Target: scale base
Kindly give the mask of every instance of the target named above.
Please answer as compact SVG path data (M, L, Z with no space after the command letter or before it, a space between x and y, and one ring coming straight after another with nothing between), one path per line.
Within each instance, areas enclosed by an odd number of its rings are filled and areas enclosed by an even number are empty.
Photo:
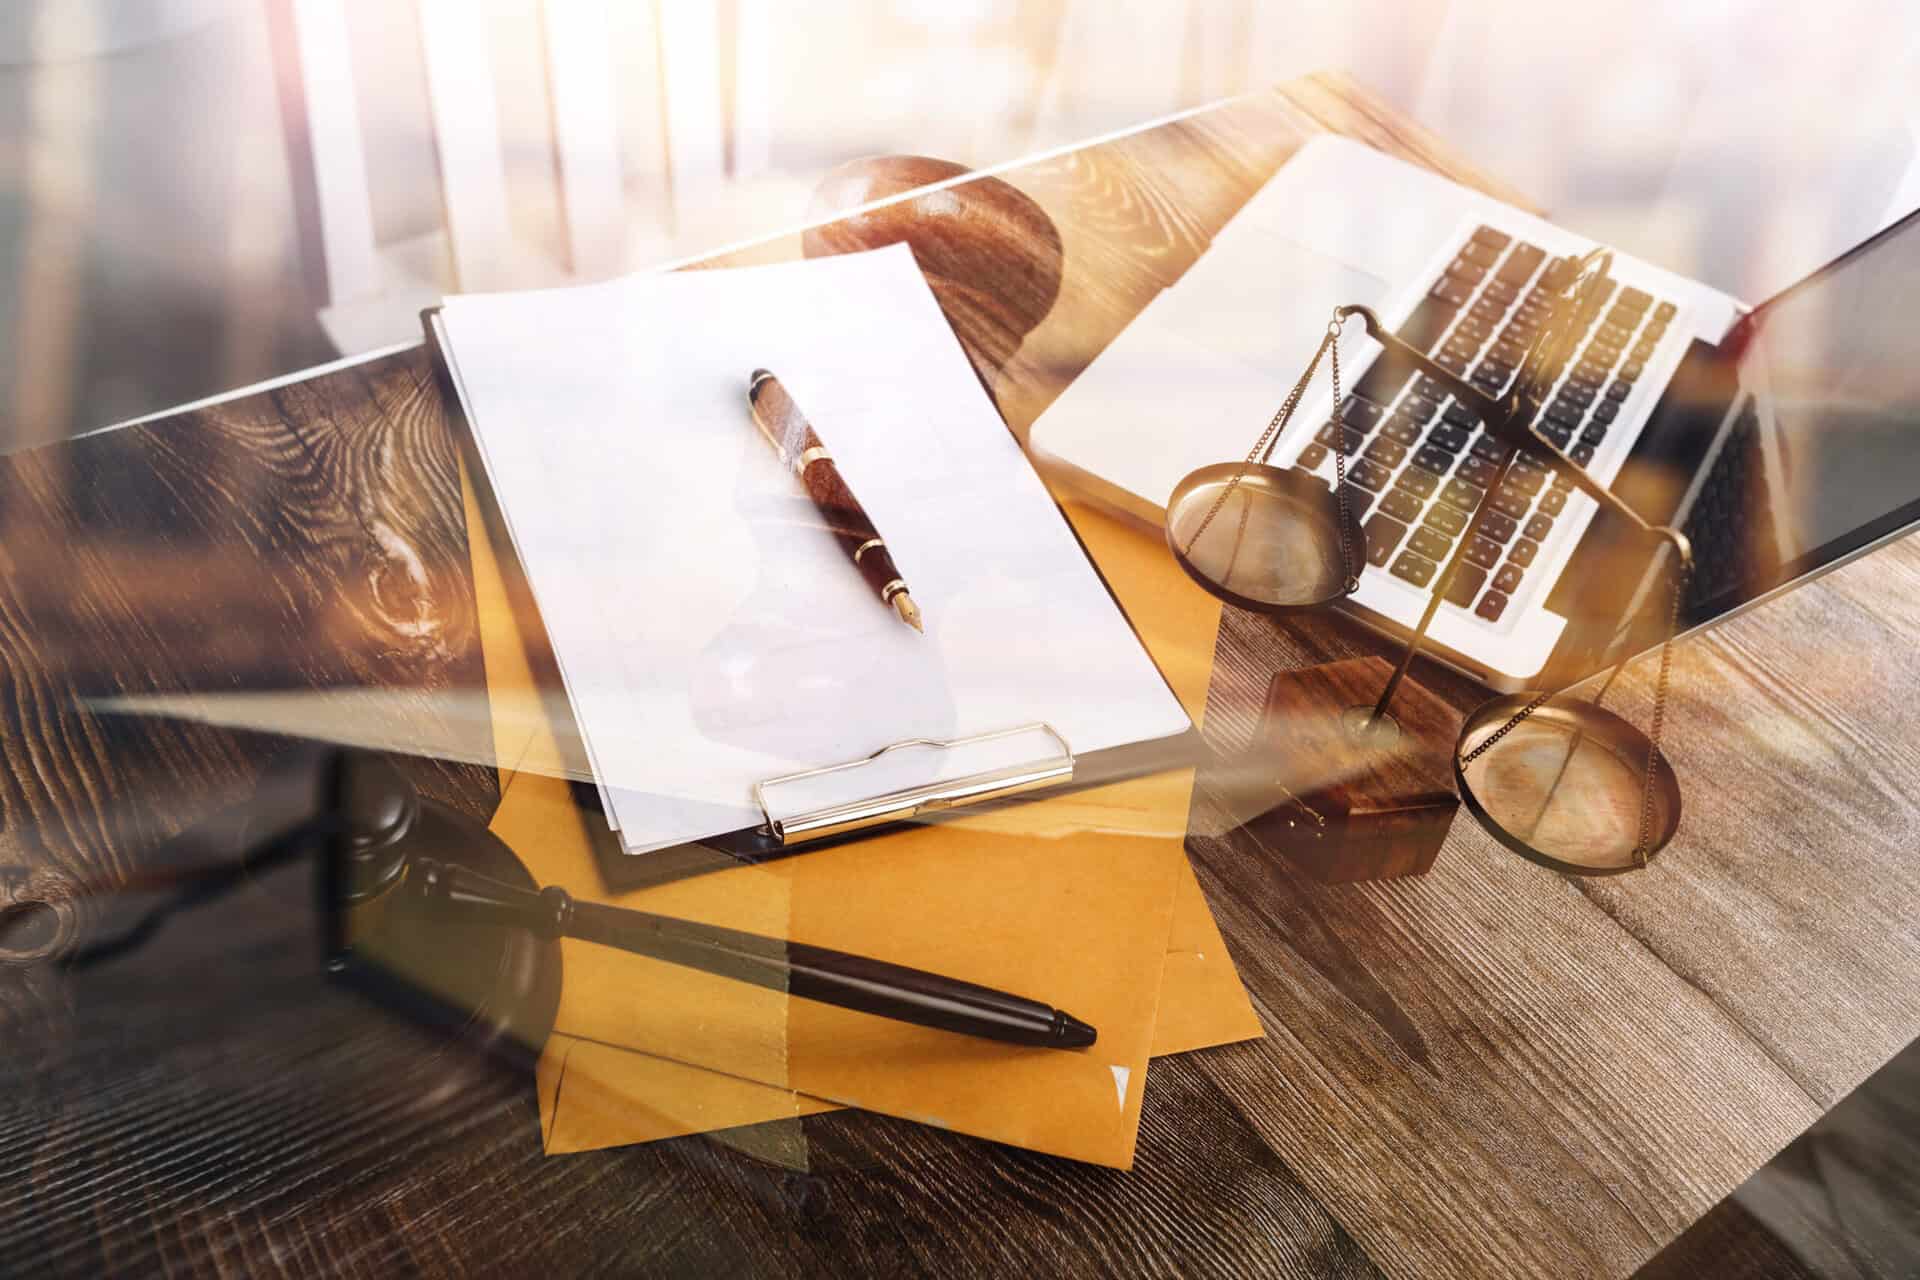
M1373 721L1370 710L1393 670L1380 658L1362 658L1277 674L1269 687L1260 740L1273 762L1274 807L1245 824L1258 840L1283 852L1298 868L1322 883L1344 883L1419 875L1432 868L1460 803L1453 790L1451 762L1461 720L1451 707L1417 684L1403 681L1385 721Z

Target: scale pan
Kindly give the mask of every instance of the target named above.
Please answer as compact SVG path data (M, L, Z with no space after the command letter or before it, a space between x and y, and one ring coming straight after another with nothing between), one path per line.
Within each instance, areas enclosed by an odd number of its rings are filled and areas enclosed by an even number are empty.
M1167 502L1166 537L1181 567L1211 594L1243 609L1284 615L1323 607L1348 595L1348 569L1343 563L1338 502L1332 490L1308 472L1228 461L1198 469L1180 481ZM1355 576L1366 563L1366 542L1361 528L1350 510L1347 517L1346 541ZM1231 485L1224 503L1213 511Z
M1463 769L1459 761L1509 722L1533 697L1522 694L1493 699L1476 709L1465 722L1454 757L1455 782L1469 811L1505 847L1552 870L1575 875L1608 875L1631 871L1642 865L1636 858L1649 739L1638 728L1610 711L1585 702L1545 703ZM1670 842L1679 822L1682 801L1676 778L1664 755L1653 763L1651 824L1646 856L1649 860Z

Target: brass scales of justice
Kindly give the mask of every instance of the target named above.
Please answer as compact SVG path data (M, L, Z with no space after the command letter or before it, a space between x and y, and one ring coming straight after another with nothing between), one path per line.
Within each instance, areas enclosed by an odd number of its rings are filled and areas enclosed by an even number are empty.
M1166 538L1178 562L1203 588L1230 605L1276 616L1330 607L1355 591L1366 556L1365 535L1349 508L1343 451L1336 447L1334 488L1304 470L1272 466L1268 461L1323 358L1329 362L1335 419L1342 410L1337 340L1345 323L1356 316L1388 355L1440 384L1508 450L1436 580L1404 651L1374 703L1328 704L1325 690L1304 739L1350 761L1419 744L1404 743L1391 707L1490 505L1524 450L1645 535L1660 540L1658 555L1675 561L1649 734L1600 704L1632 652L1621 652L1634 628L1635 606L1603 651L1614 666L1595 699L1581 702L1549 691L1495 697L1468 715L1452 750L1452 782L1469 811L1505 848L1568 875L1605 875L1641 868L1672 839L1682 809L1678 782L1659 748L1680 602L1692 565L1692 548L1681 531L1648 523L1530 426L1611 292L1610 253L1597 249L1578 261L1531 342L1510 387L1497 397L1458 377L1394 334L1364 305L1337 306L1311 362L1244 460L1201 467L1178 483L1167 503ZM1360 879L1422 871L1432 860L1431 849L1418 864L1367 873L1321 874L1323 879ZM1382 815L1407 806L1387 795L1370 811ZM1450 798L1432 845L1436 850L1452 811Z

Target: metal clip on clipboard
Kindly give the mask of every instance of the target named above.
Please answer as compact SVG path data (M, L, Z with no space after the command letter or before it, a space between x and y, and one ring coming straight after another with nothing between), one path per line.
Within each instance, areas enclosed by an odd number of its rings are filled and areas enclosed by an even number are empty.
M1034 722L1007 729L955 739L913 738L894 743L859 759L765 779L751 789L764 821L763 830L786 846L1032 792L1072 781L1076 760L1066 739L1050 723ZM1011 743L1020 738L1050 739L1055 749L1050 754L991 763L966 775L906 784L861 797L835 796L831 780L858 770L885 769L900 752L922 750L965 755L992 744ZM785 790L799 807L776 815L776 802L768 793Z

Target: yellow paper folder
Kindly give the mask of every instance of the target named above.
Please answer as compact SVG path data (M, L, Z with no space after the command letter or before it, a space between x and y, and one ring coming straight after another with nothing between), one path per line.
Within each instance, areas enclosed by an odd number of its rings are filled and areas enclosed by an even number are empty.
M1181 849L1192 776L1184 772L1145 778L617 896L610 901L887 958L1048 1000L1099 1026L1100 1043L1083 1053L1023 1049L897 1024L585 944L566 943L562 1013L539 1072L543 1131L549 1152L578 1150L805 1115L842 1102L1077 1158L1123 1167L1130 1162L1148 1056L1260 1034ZM499 759L515 762L494 827L526 859L536 878L591 898L600 879L573 803L499 572L469 486L469 520ZM1072 518L1153 653L1190 709L1203 700L1219 606L1187 583L1148 537L1085 511ZM1162 981L1171 975L1178 1013L1159 1036Z

